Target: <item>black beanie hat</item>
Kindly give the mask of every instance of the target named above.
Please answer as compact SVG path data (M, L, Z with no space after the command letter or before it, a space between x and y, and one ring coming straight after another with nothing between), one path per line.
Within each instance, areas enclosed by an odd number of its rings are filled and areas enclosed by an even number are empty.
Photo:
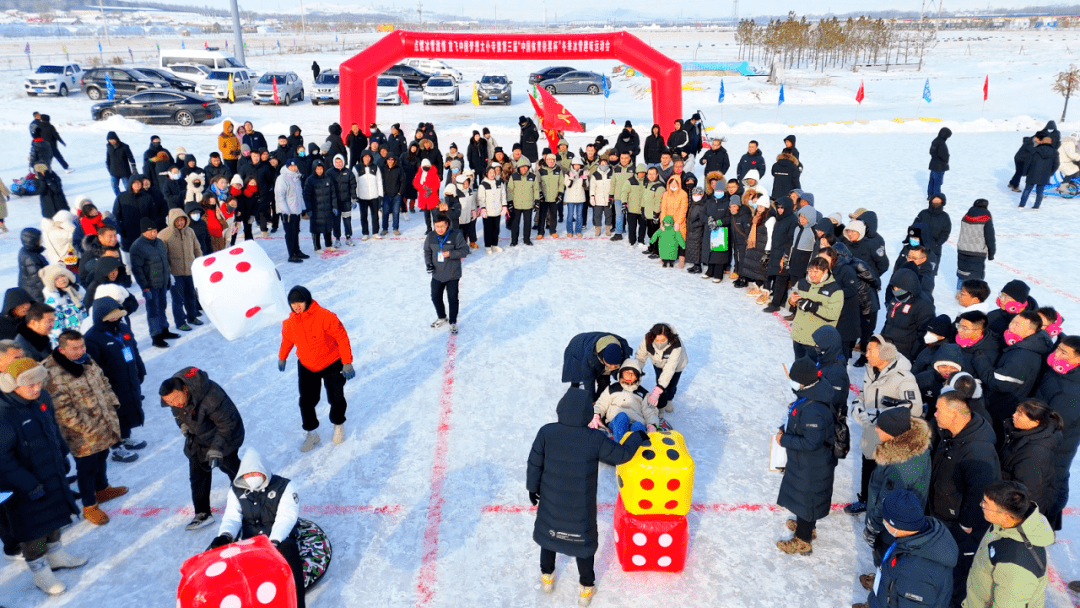
M901 406L888 409L879 414L876 421L876 426L889 435L895 437L903 434L911 428L911 419L910 410L906 407Z
M152 219L148 217L143 217L140 221L140 233L143 233L156 227Z
M946 342L950 342L956 337L956 329L954 324L952 318L947 315L942 314L930 320L926 326L927 331L934 333L934 334L945 338Z
M291 289L288 295L288 301L290 304L302 302L309 306L313 300L309 291L305 286L297 285Z
M884 521L897 530L919 532L926 526L926 519L924 513L924 508L918 496L908 490L900 489L892 492L884 499L882 512Z
M519 116L519 125L523 124L527 122L527 118L523 115L521 116Z
M626 120L624 124L624 128L632 128L632 124L630 120Z
M1008 295L1017 301L1022 303L1027 302L1030 294L1030 288L1026 283L1020 280L1012 280L1003 287L1002 292Z
M520 143L514 143L512 148L512 152L514 150L520 150L522 149Z
M790 379L797 382L803 386L809 386L818 382L819 376L819 372L815 363L808 357L802 357L794 362L791 367L789 374Z

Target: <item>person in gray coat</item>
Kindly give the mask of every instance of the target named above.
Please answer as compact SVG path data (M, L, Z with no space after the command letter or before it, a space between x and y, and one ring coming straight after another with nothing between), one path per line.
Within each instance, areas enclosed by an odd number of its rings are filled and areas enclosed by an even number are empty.
M438 215L434 222L434 231L428 234L425 240L423 252L427 271L432 274L431 287L431 295L438 317L430 326L437 329L448 322L443 299L444 292L449 302L449 321L451 334L458 334L457 321L459 307L458 290L458 282L462 276L461 261L469 254L469 247L461 231L450 229L450 220L444 215Z
M278 214L282 219L285 235L286 245L289 257L287 262L300 263L309 256L301 251L299 245L300 216L304 209L303 187L296 159L291 158L286 161L285 166L275 181L274 192L276 207Z

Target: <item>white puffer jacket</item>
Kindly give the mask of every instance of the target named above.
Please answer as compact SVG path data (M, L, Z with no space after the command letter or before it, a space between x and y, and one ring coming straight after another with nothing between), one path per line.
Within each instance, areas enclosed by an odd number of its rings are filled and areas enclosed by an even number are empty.
M668 324L676 338L662 345L653 344L651 351L644 337L635 354L640 365L644 366L646 360L651 358L653 365L661 371L655 384L666 389L675 373L682 372L688 363L688 358L675 329Z
M383 187L380 169L375 164L367 165L360 164L354 168L354 172L357 176L357 187L356 191L358 199L366 201L381 199L383 195Z
M893 407L909 407L912 417L923 418L924 411L921 392L915 377L911 372L911 363L904 355L897 353L897 359L880 371L868 364L865 369L865 376L863 389L853 408L852 416L862 425L863 430L860 444L865 458L872 458L875 449L880 442L874 428L880 413ZM887 398L906 403L902 406L889 406L882 402Z
M78 257L73 247L73 235L75 231L75 217L70 211L62 210L56 213L51 220L45 219L41 220L43 254L50 264L60 263L65 265L78 263Z
M564 202L569 204L574 203L585 203L587 199L588 174L582 169L575 169L571 168L566 174L564 178L565 189Z
M505 184L499 178L493 179L485 178L478 184L476 196L478 207L485 210L488 218L495 218L502 214L507 205L506 190Z
M646 425L659 425L659 416L657 408L647 402L648 391L640 386L640 381L629 385L619 382L615 382L602 392L594 405L594 413L600 415L606 425L620 413L625 413L631 422L639 422ZM621 379L622 370L631 369L637 372L639 380L642 374L640 363L635 359L627 359L621 367L618 374Z
M589 191L590 203L594 206L608 206L608 201L609 197L612 193L612 170L610 166L601 164L597 168L589 177Z

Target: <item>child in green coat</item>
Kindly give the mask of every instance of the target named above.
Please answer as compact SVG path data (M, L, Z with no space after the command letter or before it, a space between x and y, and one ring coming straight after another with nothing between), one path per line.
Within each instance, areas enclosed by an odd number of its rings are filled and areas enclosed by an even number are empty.
M666 216L663 220L660 230L655 232L650 240L651 243L658 243L659 252L663 267L674 267L675 261L678 257L678 252L680 248L685 248L686 244L682 236L681 232L674 227L674 218L671 216Z

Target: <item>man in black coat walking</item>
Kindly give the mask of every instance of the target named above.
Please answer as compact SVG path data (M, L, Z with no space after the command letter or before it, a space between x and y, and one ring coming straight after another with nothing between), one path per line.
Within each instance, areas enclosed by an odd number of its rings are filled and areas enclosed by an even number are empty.
M931 158L929 165L930 175L927 192L928 199L936 194L940 192L943 181L944 172L949 171L949 165L950 155L946 141L951 137L952 132L948 127L943 127L939 132L938 136L932 141L929 151Z
M162 406L171 408L172 415L185 440L184 453L189 461L189 473L195 517L187 526L187 530L196 530L214 522L210 507L211 472L216 467L227 475L230 482L235 478L240 466L238 451L244 442L245 430L241 416L233 402L221 386L210 380L206 372L194 367L185 367L163 382L159 390Z
M63 157L59 149L58 144L66 145L54 126L51 122L50 116L42 114L40 117L39 125L41 129L41 138L51 146L54 159L69 173L73 171Z
M1033 188L1036 193L1036 197L1033 209L1039 209L1043 198L1044 189L1059 168L1059 156L1052 144L1052 140L1046 132L1038 132L1035 137L1035 146L1028 161L1025 176L1025 187L1022 193L1019 207L1023 209Z
M533 538L541 547L541 580L544 590L549 592L553 589L556 552L576 557L580 584L580 601L584 606L591 600L595 587L594 557L598 544L596 493L599 461L614 466L631 460L640 446L649 444L647 435L640 431L630 435L621 446L600 431L587 427L593 416L593 395L585 390L571 386L560 400L557 408L558 422L545 425L538 432L529 454L526 486L532 504L538 506Z
M114 194L119 196L122 190L121 183L126 190L128 178L137 171L137 166L129 146L121 141L115 131L110 131L107 136L106 167L111 178Z
M589 332L575 335L565 349L562 376L562 382L570 382L572 388L584 388L592 394L594 402L612 381L611 377L618 369L622 362L634 355L627 341L619 335L603 332Z

